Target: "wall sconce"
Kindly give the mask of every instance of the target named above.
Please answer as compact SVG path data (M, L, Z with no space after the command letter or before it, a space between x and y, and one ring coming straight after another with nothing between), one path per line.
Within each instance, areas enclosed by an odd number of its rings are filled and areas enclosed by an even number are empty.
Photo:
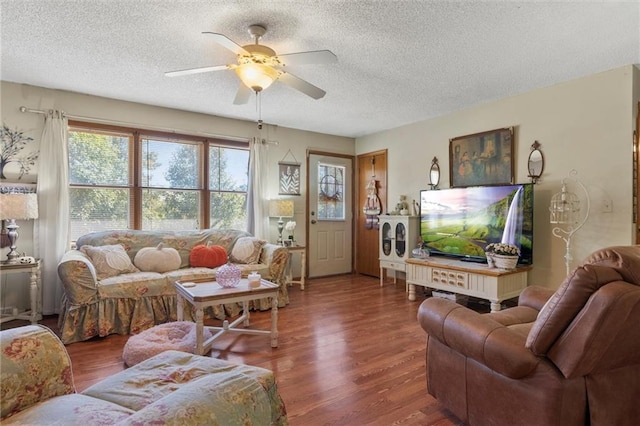
M283 244L282 234L284 227L283 217L293 217L294 213L294 204L292 200L276 199L278 200L271 200L269 204L269 217L278 217L278 232L279 234L277 243L281 245Z
M528 158L528 170L529 172L528 177L530 177L533 184L535 184L540 178L544 169L544 158L542 153L540 149L541 144L537 141L533 141L535 142L531 146L531 151Z
M0 193L0 219L9 221L6 226L8 231L7 236L9 240L10 250L8 254L6 263L13 264L18 263L19 254L16 249L17 248L18 232L19 227L16 223L16 220L38 219L38 211L37 194L22 188L22 192L4 192Z
M430 185L432 190L433 190L437 189L438 183L439 185L440 175L440 170L438 161L437 157L434 156L433 160L432 161L429 173L430 180L429 185Z

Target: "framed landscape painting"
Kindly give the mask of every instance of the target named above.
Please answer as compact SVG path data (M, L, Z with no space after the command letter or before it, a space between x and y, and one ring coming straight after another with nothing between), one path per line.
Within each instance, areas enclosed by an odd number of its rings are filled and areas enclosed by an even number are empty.
M450 181L451 187L460 187L484 185L514 184L513 145L513 127L493 130L454 138L450 140L449 152L450 158Z

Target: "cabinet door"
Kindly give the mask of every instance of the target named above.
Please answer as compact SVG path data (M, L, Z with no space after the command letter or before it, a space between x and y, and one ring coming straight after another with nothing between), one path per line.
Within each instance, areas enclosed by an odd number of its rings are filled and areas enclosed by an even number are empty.
M381 248L383 256L390 256L392 249L392 238L393 240L391 225L388 221L382 222L381 231Z
M407 230L405 224L401 222L398 222L395 227L395 252L397 257L402 259L405 255L406 251L406 246Z

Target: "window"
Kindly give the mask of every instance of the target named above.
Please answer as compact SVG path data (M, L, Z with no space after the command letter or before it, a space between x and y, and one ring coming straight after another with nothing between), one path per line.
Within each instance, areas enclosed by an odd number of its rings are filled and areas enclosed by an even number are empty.
M200 208L201 203L199 187L200 173L202 166L202 144L170 141L154 138L142 137L141 162L142 189L141 194L142 220L142 229L156 230L161 229L182 230L199 228Z
M211 146L209 150L209 179L210 201L210 228L218 228L246 229L247 218L246 213L248 182L249 151Z
M345 220L345 210L344 197L345 185L344 178L346 168L343 166L318 163L318 204L317 208L319 220Z
M189 136L72 122L69 131L69 150L71 233L74 241L81 235L91 232L118 229L176 230L206 228L223 228L246 229L246 211L249 152L247 143L200 138Z

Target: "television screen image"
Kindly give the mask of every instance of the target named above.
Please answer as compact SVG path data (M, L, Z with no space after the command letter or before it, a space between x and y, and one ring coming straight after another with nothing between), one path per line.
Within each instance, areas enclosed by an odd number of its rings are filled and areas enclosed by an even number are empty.
M533 183L497 186L484 186L420 191L421 214L420 233L424 243L431 253L458 257L475 261L486 261L484 250L487 244L501 242L516 245L522 251L518 264L529 265L533 263Z

